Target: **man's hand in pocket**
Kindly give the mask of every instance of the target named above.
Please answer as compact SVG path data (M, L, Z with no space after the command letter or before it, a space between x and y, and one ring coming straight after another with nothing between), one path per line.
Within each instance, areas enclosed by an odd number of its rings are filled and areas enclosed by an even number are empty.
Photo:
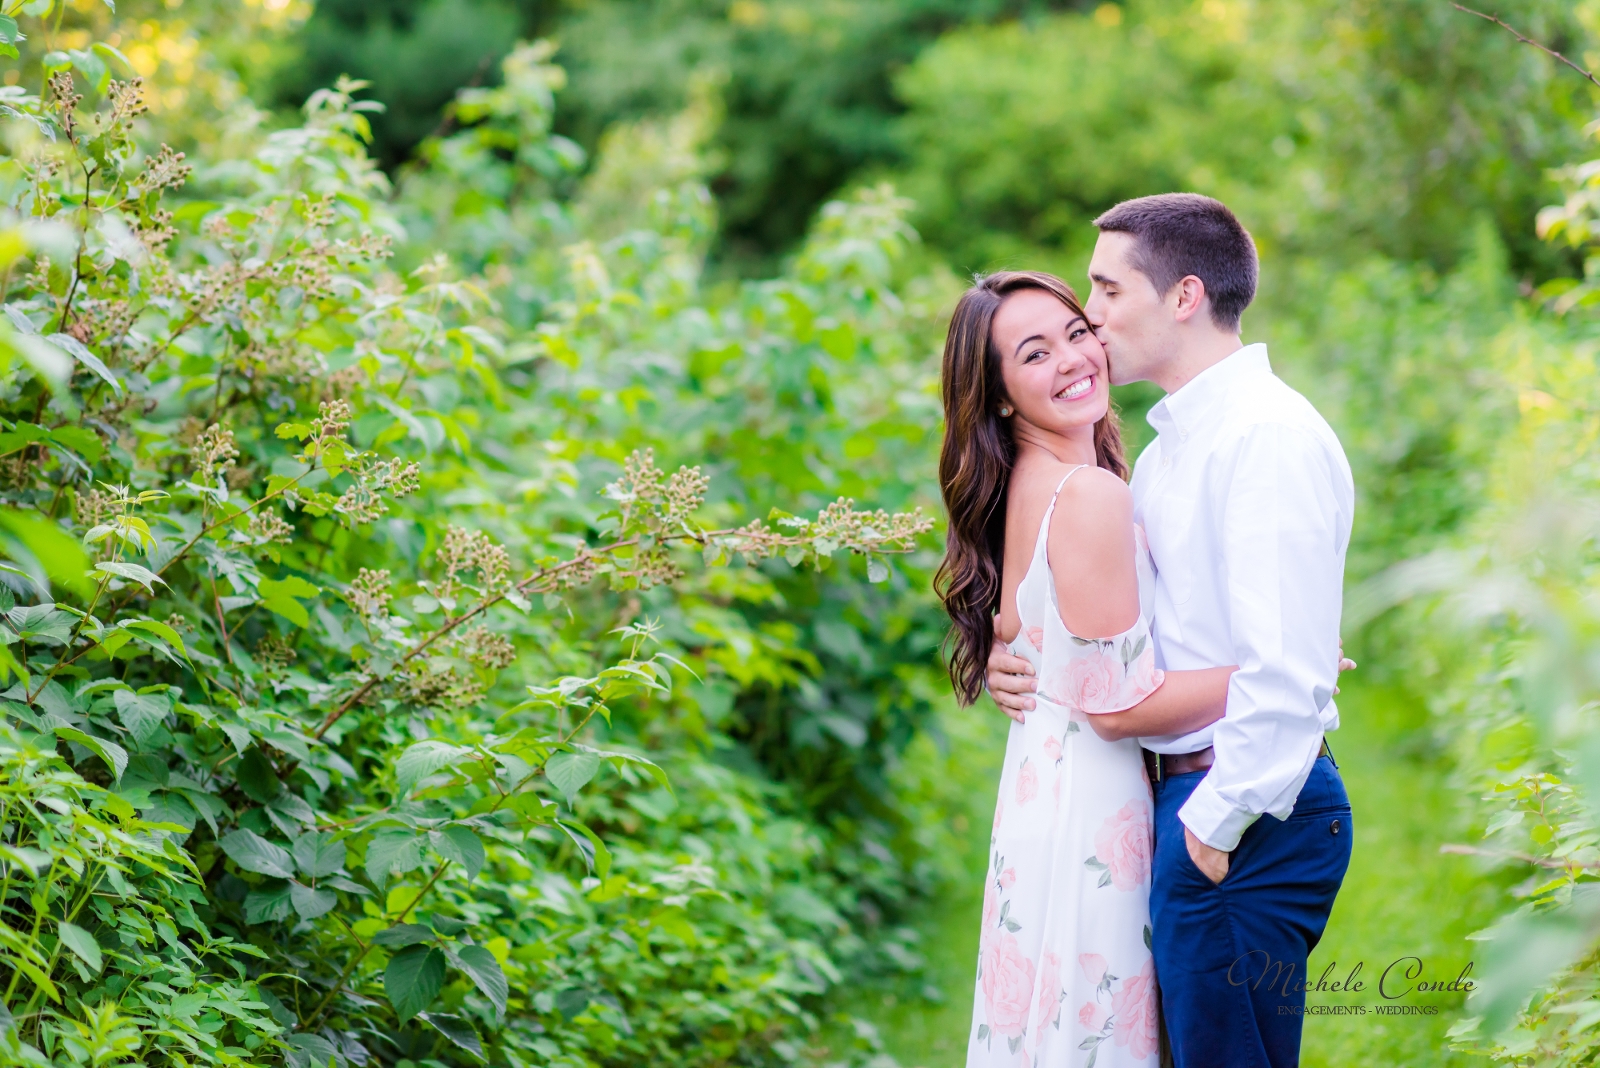
M1228 872L1231 853L1216 849L1199 840L1186 825L1184 830L1187 849L1193 863L1214 884L1220 884Z

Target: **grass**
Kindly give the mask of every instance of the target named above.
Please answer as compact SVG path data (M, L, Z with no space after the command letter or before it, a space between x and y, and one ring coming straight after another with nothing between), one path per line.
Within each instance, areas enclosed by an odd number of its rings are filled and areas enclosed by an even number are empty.
M1471 959L1475 944L1465 937L1489 924L1503 898L1499 888L1481 877L1467 858L1439 854L1440 844L1461 840L1461 803L1445 765L1432 753L1421 708L1399 691L1356 684L1340 696L1343 727L1330 738L1353 802L1356 839L1352 863L1324 939L1311 958L1313 978L1331 963L1340 978L1360 961L1365 989L1350 993L1311 993L1309 1004L1367 1005L1366 1015L1312 1016L1306 1023L1302 1062L1309 1068L1371 1064L1394 1066L1452 1066L1480 1063L1448 1050L1445 1032L1459 1018L1463 997L1458 993L1408 993L1391 1004L1436 1009L1437 1015L1379 1015L1372 1007L1388 1003L1376 990L1383 968L1401 957L1417 957L1422 963L1421 981L1452 980ZM885 1050L904 1066L954 1068L965 1062L988 832L1007 722L987 704L944 717L950 750L936 759L945 788L961 799L951 820L958 855L949 860L963 870L948 892L909 919L921 935L928 990L919 998L869 989L850 999L854 1011L876 1025Z

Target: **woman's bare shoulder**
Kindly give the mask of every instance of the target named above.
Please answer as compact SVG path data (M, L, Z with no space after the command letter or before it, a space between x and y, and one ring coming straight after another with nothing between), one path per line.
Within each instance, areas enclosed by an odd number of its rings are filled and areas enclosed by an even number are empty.
M1059 500L1063 507L1057 510L1085 518L1118 521L1132 513L1132 497L1130 487L1116 473L1097 467L1089 467L1075 473L1062 488Z
M1087 561L1131 555L1128 548L1133 542L1133 507L1131 490L1115 473L1098 468L1086 468L1073 476L1062 489L1051 523L1051 544L1062 547L1070 545L1078 559Z
M1033 460L1026 464L1019 464L1012 474L1010 482L1011 500L1017 504L1039 504L1048 500L1062 482L1077 465L1062 463L1053 459ZM1082 477L1083 472L1067 481L1067 487Z

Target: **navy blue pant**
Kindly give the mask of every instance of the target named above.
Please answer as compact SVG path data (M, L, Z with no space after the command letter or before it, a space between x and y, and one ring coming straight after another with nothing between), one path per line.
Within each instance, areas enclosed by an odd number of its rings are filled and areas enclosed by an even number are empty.
M1265 815L1245 830L1223 882L1214 885L1189 858L1179 811L1205 772L1171 776L1154 785L1156 812L1151 904L1153 949L1165 1024L1177 1068L1291 1068L1299 1063L1307 957L1320 939L1351 857L1352 831L1349 800L1335 765L1326 755L1317 760L1287 822Z

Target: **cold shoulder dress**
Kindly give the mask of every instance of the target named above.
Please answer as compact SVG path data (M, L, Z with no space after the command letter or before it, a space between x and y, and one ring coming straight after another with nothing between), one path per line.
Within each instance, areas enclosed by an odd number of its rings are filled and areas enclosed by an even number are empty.
M1033 664L1039 683L1035 709L1010 729L994 820L984 899L974 1014L967 1056L968 1068L998 1066L1115 1068L1156 1064L1158 1006L1151 953L1148 905L1152 849L1152 797L1137 740L1103 741L1088 725L1089 715L1129 709L1161 685L1148 625L1154 574L1142 530L1135 528L1141 613L1133 629L1109 639L1084 639L1070 633L1062 621L1046 551L1050 523L1062 487L1081 467L1063 477L1042 520L1031 562L1015 596L1023 627L1009 649Z

